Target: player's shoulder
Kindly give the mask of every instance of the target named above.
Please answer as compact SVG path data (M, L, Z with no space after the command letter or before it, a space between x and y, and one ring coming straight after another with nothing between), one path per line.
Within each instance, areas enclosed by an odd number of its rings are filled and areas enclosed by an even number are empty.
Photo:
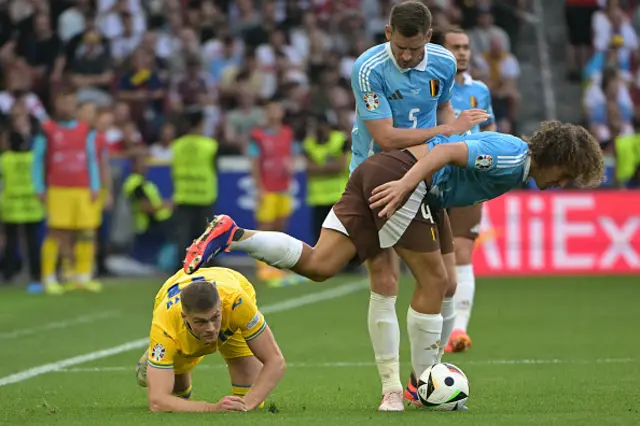
M450 51L443 47L437 44L431 43L426 43L426 52L428 56L429 65L442 67L446 69L457 68L457 62L454 55Z
M485 94L490 94L490 91L488 87L485 83L480 80L472 79L471 84L472 88L478 92L478 93Z
M381 65L385 63L391 59L391 56L387 47L387 43L384 43L371 47L360 55L356 60L353 67L353 73L376 72L376 69L380 69Z

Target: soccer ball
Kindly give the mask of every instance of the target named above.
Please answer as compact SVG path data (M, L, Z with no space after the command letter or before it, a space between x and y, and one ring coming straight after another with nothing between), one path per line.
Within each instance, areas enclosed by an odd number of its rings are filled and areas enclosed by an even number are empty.
M431 366L420 375L418 382L417 392L420 402L427 408L442 411L451 411L460 410L465 404L469 396L469 382L465 374L457 367L451 364L445 363L439 363Z

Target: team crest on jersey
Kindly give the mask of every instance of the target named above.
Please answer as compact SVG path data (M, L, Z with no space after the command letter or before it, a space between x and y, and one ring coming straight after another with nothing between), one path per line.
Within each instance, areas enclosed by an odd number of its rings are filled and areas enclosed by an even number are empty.
M162 344L157 343L153 346L151 354L152 359L157 362L161 361L164 357L166 351Z
M476 169L484 170L488 169L492 166L493 162L493 158L489 155L483 154L485 155L480 155L476 158L475 165Z
M378 95L373 92L368 92L363 95L363 99L365 104L365 106L368 111L372 111L378 108L379 106L379 100Z

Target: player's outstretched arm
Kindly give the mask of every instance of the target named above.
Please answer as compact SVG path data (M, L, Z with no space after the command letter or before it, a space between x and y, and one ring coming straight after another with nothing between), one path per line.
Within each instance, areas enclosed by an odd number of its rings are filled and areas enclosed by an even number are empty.
M273 334L267 325L265 329L257 338L247 341L249 347L258 360L262 362L263 366L254 384L244 399L247 410L252 410L259 406L268 396L271 393L283 376L286 368L284 358L276 342Z
M376 143L384 150L402 149L421 144L439 135L449 136L455 134L461 134L466 132L476 125L485 122L489 116L484 110L476 109L470 109L462 112L460 116L451 123L426 129L406 129L393 127L393 118L388 118L364 121L367 128Z
M379 213L380 217L390 217L405 200L408 194L415 189L420 182L428 179L437 171L449 164L461 167L466 167L468 159L468 151L467 144L462 142L437 145L423 155L413 167L407 172L403 178L397 181L393 181L379 186L373 190L369 201L372 209L383 208ZM415 149L414 155L419 158L418 150L420 147Z
M171 395L175 381L173 369L164 369L148 366L147 374L149 407L152 412L222 412L245 411L245 403L242 398L234 396L227 396L223 398L217 403L212 403L201 401L191 401Z

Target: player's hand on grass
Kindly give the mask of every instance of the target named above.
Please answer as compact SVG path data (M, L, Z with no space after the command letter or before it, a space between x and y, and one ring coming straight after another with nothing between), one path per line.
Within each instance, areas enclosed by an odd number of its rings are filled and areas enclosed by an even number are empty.
M390 218L395 212L404 202L408 194L413 188L409 187L403 180L399 180L395 181L389 182L375 188L372 192L372 196L369 198L370 206L372 210L380 208L382 209L378 214L379 217L385 217Z
M452 134L462 134L472 129L476 125L484 123L490 116L485 110L479 109L469 109L471 110L466 110L461 113L452 124L448 125L451 129Z
M216 407L216 412L242 412L247 411L244 399L240 397L236 396L225 396L218 402L214 404Z

